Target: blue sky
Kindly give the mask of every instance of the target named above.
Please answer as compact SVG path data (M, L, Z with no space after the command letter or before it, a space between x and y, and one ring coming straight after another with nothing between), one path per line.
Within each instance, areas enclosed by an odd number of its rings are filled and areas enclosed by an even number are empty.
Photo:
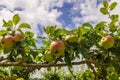
M100 21L105 20L105 21L107 20L107 16L103 16L99 11L99 8L103 5L101 4L102 0L0 0L0 24L2 24L2 19L8 20L16 13L17 13L22 17L21 22L27 22L32 25L32 30L35 34L40 35L44 35L42 28L44 26L57 25L59 27L63 27L67 29L71 29L75 28L80 25L81 25L86 22L92 22L90 23L94 24ZM120 5L118 5L116 10L112 11L119 14L120 12L118 9L120 6ZM114 1L120 3L120 1L118 0L109 0L110 3Z

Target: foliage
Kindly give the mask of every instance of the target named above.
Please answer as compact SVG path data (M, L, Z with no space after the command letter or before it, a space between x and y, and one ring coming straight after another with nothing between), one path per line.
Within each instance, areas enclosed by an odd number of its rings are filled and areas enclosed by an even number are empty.
M117 5L116 1L110 4L108 1L104 0L103 3L103 7L100 8L100 12L104 15L108 15L109 22L103 21L102 21L98 23L94 26L93 25L89 23L85 23L80 26L79 25L76 29L68 30L64 28L59 28L55 25L56 26L50 26L44 27L44 30L47 36L37 36L42 40L42 44L40 48L37 47L37 40L34 36L34 33L30 31L24 31L25 28L30 29L31 29L31 26L27 23L22 23L20 22L21 18L20 18L19 14L15 14L12 18L13 19L6 21L4 18L2 27L5 29L1 30L0 29L0 34L1 38L7 35L12 35L13 37L18 33L24 34L24 38L18 42L14 40L14 46L11 48L6 48L2 46L3 44L1 41L0 45L0 52L1 54L0 59L1 63L0 73L1 79L4 78L12 79L13 80L17 79L18 80L29 80L30 75L32 72L33 74L36 69L40 69L42 67L38 67L34 66L34 68L29 67L25 66L22 66L22 64L33 64L35 65L40 64L47 65L49 70L50 69L49 65L52 64L56 65L59 61L62 65L63 62L66 63L71 74L70 76L65 76L61 74L57 74L47 73L44 75L46 79L44 80L56 80L56 79L60 80L60 78L63 78L63 80L73 80L73 78L77 80L105 80L119 80L120 72L120 66L119 62L120 58L120 32L119 15L117 14L111 14L111 11L114 10ZM45 52L49 49L51 42L56 40L60 40L64 42L65 46L65 50L63 55L59 57L53 56L54 60L50 62L45 60L44 57ZM82 58L81 62L84 61L84 63L88 68L88 70L87 70L81 74L80 79L78 75L74 75L72 64L73 61L77 59L81 59ZM100 44L101 38L106 36L109 35L113 36L113 37L115 41L114 45L110 48L106 49L101 45ZM76 40L75 41L68 41L64 38L68 35L75 35ZM11 63L12 67L2 67L2 62L7 63ZM4 53L5 57L1 55ZM9 70L7 72L6 68L7 69Z

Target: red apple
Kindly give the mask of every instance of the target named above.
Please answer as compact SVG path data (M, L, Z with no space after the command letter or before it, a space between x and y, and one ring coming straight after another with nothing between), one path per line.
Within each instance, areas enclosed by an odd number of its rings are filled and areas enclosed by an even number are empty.
M64 41L59 40L55 40L57 41L53 41L50 45L50 48L51 54L57 57L62 56L64 52L65 48L65 46L63 42Z
M68 35L65 37L65 41L67 41L71 43L72 42L77 42L78 40L76 36L77 35Z
M24 35L20 33L18 33L14 36L14 40L19 42L20 41L24 38Z
M14 37L11 35L6 35L2 38L1 43L1 45L5 48L12 48L14 45Z
M102 38L100 42L100 43L103 47L107 49L113 47L114 43L114 38L112 36L108 35L108 36Z

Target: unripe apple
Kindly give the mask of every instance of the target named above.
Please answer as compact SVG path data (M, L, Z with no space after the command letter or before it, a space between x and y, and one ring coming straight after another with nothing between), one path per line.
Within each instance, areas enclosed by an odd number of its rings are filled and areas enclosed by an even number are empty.
M2 38L1 43L1 45L5 48L12 48L14 45L14 37L11 35L6 35Z
M102 38L100 42L100 43L103 47L107 49L113 47L114 43L114 38L112 36L108 35L108 36Z
M50 45L50 48L51 54L57 57L62 56L64 52L65 48L65 46L63 42L64 41L58 40L53 41Z
M44 57L45 61L50 62L51 62L55 59L54 58L50 51L46 50L48 51L45 51Z
M67 41L71 43L73 42L77 42L78 40L76 36L77 35L68 35L65 37L65 41Z
M14 40L19 42L20 41L24 38L24 35L20 33L18 33L14 36Z

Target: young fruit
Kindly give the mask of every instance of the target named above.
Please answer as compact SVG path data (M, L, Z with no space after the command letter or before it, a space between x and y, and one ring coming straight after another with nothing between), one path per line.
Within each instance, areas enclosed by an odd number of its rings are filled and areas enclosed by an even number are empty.
M44 57L45 61L50 62L51 62L55 59L54 58L50 51L46 50L48 51L45 51Z
M114 38L112 36L108 35L108 36L102 38L100 42L100 43L103 47L107 49L113 47L114 43Z
M77 35L68 35L65 37L65 41L67 41L71 43L73 42L77 42L78 40L76 36Z
M18 33L14 36L14 40L17 42L21 41L24 37L24 35L20 33Z
M65 48L65 47L64 43L60 40L55 40L57 41L53 41L50 45L50 50L51 54L57 57L59 57L63 55Z
M11 35L5 35L1 40L1 45L5 48L12 48L14 45L14 37Z

